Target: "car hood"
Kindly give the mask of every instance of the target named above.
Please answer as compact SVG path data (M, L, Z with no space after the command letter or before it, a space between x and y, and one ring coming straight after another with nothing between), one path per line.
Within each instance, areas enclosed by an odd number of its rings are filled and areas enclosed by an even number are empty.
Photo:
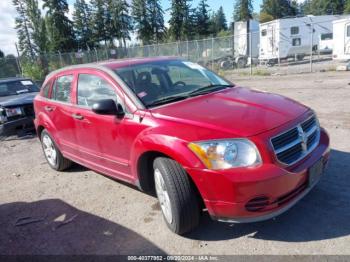
M297 102L279 95L238 87L227 89L214 93L185 100L179 102L156 108L151 110L153 117L194 125L198 127L207 128L234 134L243 137L248 137L273 129L290 121L293 120L306 112L308 108Z
M35 92L30 92L32 93L27 93L9 96L0 97L0 106L7 107L24 105L33 103L34 97L39 93Z

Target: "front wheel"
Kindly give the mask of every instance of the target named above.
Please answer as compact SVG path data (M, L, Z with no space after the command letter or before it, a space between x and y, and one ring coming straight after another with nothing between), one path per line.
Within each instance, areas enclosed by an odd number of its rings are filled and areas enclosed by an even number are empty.
M49 134L46 130L43 130L41 134L41 142L44 154L47 161L51 168L58 171L62 171L68 168L72 165L72 162L68 159L65 158L59 150L53 140Z
M154 168L154 179L156 191L163 215L165 221L170 230L177 234L184 234L194 229L199 224L200 210L197 195L185 170L181 166L180 164L173 160L165 157L160 157L155 159L153 166Z

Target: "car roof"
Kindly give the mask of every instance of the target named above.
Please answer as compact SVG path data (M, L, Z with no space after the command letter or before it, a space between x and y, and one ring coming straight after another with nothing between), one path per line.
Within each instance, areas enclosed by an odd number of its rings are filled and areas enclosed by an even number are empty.
M82 64L64 67L60 69L53 71L48 75L47 75L46 79L50 78L58 73L63 72L69 70L80 69L89 68L93 68L102 70L107 71L103 69L112 70L118 68L127 67L127 66L140 64L160 61L164 61L177 60L182 58L175 57L163 56L161 57L156 57L138 58L116 59L104 61L93 63Z
M8 78L4 78L0 79L0 84L2 84L12 82L20 81L31 80L30 78L20 77L12 77Z

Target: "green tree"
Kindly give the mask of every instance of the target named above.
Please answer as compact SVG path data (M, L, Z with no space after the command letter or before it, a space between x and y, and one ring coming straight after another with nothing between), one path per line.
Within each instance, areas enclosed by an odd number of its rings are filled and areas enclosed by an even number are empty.
M30 57L32 59L34 59L35 55L35 51L30 30L31 26L32 27L30 19L28 15L28 1L26 0L13 0L13 3L15 7L18 14L18 15L15 19L15 24L16 24L15 28L17 31L19 45L19 49L22 54L22 55Z
M350 14L350 0L346 0L344 6L344 13L349 14Z
M132 16L134 21L138 39L140 39L144 45L149 44L151 41L151 36L152 34L151 23L149 19L149 15L147 6L147 0L133 0L132 3Z
M250 0L236 0L234 8L234 13L233 15L234 21L246 21L252 19L253 10L252 1Z
M190 0L172 0L171 5L171 17L169 21L170 26L169 30L170 36L174 41L191 39L194 34L194 19L193 10L191 9Z
M104 41L106 45L107 43L108 38L107 33L107 27L111 25L110 24L106 24L107 20L106 13L106 8L105 1L103 0L91 0L92 10L92 23L93 27L92 28L93 42L98 44L99 42ZM110 1L107 1L107 4L110 4Z
M1 49L0 52L0 58L4 58L4 53Z
M224 11L222 6L221 5L217 12L212 13L211 17L210 18L210 30L211 34L216 35L220 32L228 30L227 21Z
M47 9L46 18L46 24L49 37L50 47L50 51L56 52L59 51L65 52L72 51L75 47L75 43L73 27L72 23L66 15L69 10L68 5L66 0L43 0L44 4L43 7Z
M111 23L112 25L108 33L111 33L112 37L112 42L114 38L116 38L122 41L124 47L126 47L126 40L130 40L130 32L133 28L132 23L132 19L129 13L130 6L129 5L126 0L112 0L109 5L108 9L111 15Z
M74 5L73 22L74 30L79 48L82 49L88 49L94 45L93 43L91 25L91 11L89 6L86 2L85 0L76 0L76 1Z
M195 13L196 33L197 35L201 37L205 37L209 35L210 33L210 19L209 15L208 8L209 7L206 0L201 0L199 3L199 4Z
M342 14L344 10L344 0L312 0L310 4L310 14L317 15L319 15Z
M164 23L164 12L161 6L160 0L148 0L147 3L149 14L148 14L150 22L150 25L152 33L152 42L154 43L158 43L158 42L163 40L165 35L166 29Z
M289 0L264 0L261 7L260 20L260 22L265 22L289 16L294 16L298 13L296 9L294 4Z

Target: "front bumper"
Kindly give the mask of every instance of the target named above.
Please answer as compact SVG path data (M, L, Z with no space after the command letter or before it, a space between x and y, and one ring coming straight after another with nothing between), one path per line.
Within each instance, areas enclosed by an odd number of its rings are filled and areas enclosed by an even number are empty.
M16 134L19 130L30 129L34 129L34 117L24 117L15 120L11 120L3 124L0 124L0 136L6 136Z
M319 146L304 159L292 167L283 167L276 163L265 163L259 167L234 169L219 171L188 168L187 171L192 177L202 196L207 209L211 217L216 220L230 222L241 223L245 223L261 221L273 218L283 213L292 207L312 189L318 181L310 186L308 182L309 180L309 169L322 158L323 168L327 165L330 151L329 146L329 138L326 132L322 129ZM253 199L258 199L262 197L268 199L267 204L258 210L252 211L247 208L247 204Z

